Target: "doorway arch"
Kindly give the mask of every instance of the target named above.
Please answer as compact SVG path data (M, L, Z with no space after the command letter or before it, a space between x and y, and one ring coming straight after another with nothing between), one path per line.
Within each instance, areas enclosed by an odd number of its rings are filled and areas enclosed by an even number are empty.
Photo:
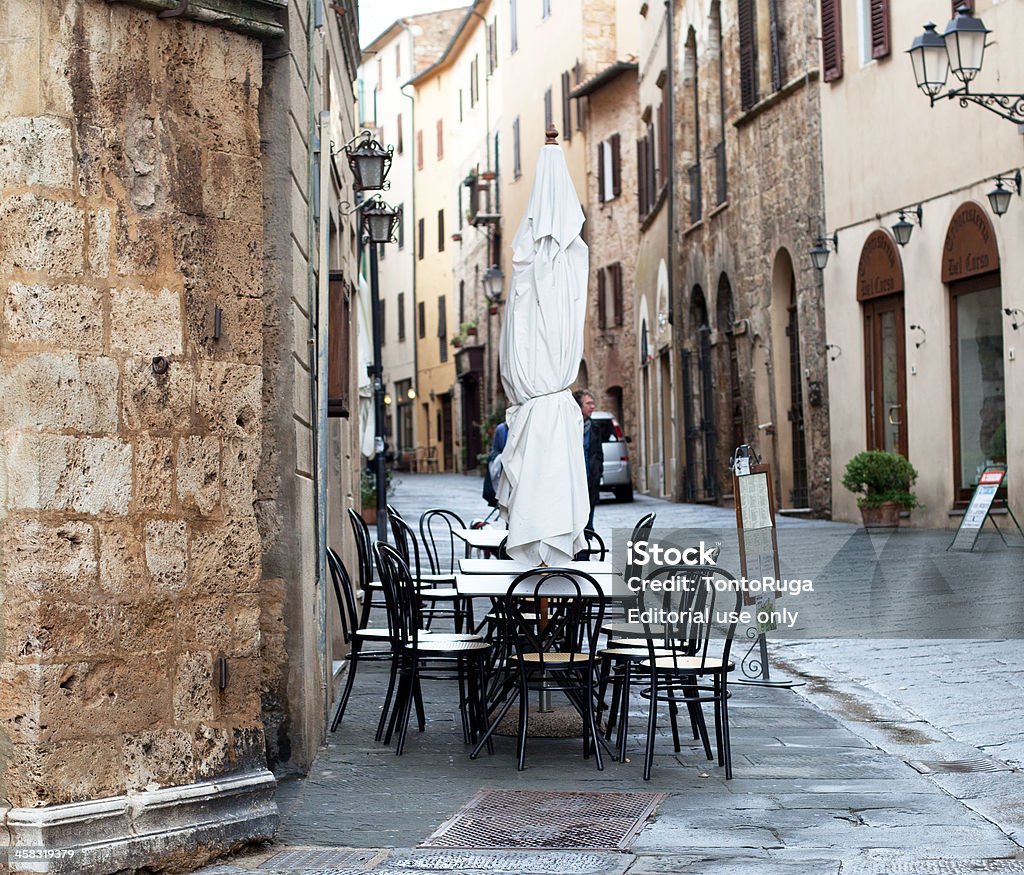
M799 304L792 258L784 247L777 252L773 268L771 305L773 392L773 425L775 433L775 461L779 503L791 508L806 508L808 504L808 475L804 413L803 371L800 338Z

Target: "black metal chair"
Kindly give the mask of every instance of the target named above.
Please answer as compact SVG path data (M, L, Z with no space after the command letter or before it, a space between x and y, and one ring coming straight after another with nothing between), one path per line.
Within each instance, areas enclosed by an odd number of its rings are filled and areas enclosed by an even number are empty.
M680 566L687 571L687 585L669 591L650 587L638 593L641 612L653 611L661 620L659 632L647 623L648 659L641 663L641 668L647 670L650 686L640 694L649 700L648 728L644 764L644 779L649 780L653 761L659 702L684 703L692 710L710 701L714 707L717 752L719 765L724 766L726 779L732 778L732 761L728 714L728 675L736 667L729 657L738 617L742 607L742 588L735 576L717 566Z
M501 704L485 734L471 754L475 758L513 704L519 702L517 749L517 769L525 769L530 691L562 692L581 716L584 726L584 757L593 751L598 769L604 769L601 748L605 742L597 730L595 669L598 634L607 602L603 590L594 578L582 572L566 568L551 567L535 569L518 575L509 587L503 601L504 639L509 650L505 681L497 696Z
M377 542L375 551L389 613L389 626L393 629L398 684L396 698L384 740L388 744L397 728L398 732L396 754L403 754L412 706L416 705L419 731L425 730L425 717L420 689L421 680L458 680L464 740L467 744L476 740L486 724L484 697L486 656L492 645L476 636L439 634L424 629L420 591L404 558L399 551L389 545ZM389 696L384 713L391 705Z
M376 579L372 548L373 541L366 523L362 516L351 507L347 511L356 543L360 588L362 596L359 627L366 627L369 622L371 611L376 608L385 608L380 581Z
M423 615L426 623L425 628L429 629L436 618L441 617L452 618L455 632L462 632L464 628L473 628L466 624L467 616L466 600L460 597L456 588L454 572L436 572L426 570L421 561L421 549L414 530L395 508L389 504L387 511L395 546L409 568L420 594L421 600L427 603ZM448 604L440 608L439 604Z
M343 640L350 648L345 658L348 664L345 686L336 708L330 727L331 732L336 731L342 720L349 700L355 677L360 661L391 661L393 656L391 647L392 633L389 628L377 629L366 628L361 625L352 581L344 564L332 547L327 549L327 562L335 594L339 607ZM379 649L364 652L362 648L367 643L386 645L385 649Z

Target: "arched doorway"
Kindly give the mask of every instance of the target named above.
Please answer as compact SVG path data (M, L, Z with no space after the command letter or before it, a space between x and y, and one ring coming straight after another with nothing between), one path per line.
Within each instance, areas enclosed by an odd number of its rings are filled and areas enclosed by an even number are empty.
M711 328L705 296L698 284L692 289L688 319L688 339L681 356L684 408L684 432L686 456L686 480L684 488L684 500L691 501L717 498L716 457L716 429L714 403L714 380L711 351Z
M984 209L978 203L966 202L957 209L950 222L944 244L941 279L949 289L952 395L954 499L961 504L967 502L983 468L992 464L1007 464L1005 377L1004 370L1000 262L994 229Z
M863 324L867 434L866 445L869 450L895 451L908 456L906 385L906 361L904 311L904 281L901 258L894 240L888 232L876 229L868 236L861 251L857 277L857 298L861 305Z
M784 249L778 252L774 265L771 309L772 313L772 352L774 400L774 427L776 434L776 476L779 487L779 501L788 508L806 508L808 504L808 476L803 398L803 372L801 361L799 310L794 271L790 254Z

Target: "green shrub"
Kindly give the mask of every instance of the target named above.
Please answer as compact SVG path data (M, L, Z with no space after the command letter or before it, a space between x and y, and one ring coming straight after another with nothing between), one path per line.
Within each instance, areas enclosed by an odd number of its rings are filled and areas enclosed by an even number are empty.
M873 450L859 453L847 463L842 482L845 488L858 495L858 507L877 507L887 502L894 502L909 510L917 506L917 499L909 490L919 475L906 458L895 452Z

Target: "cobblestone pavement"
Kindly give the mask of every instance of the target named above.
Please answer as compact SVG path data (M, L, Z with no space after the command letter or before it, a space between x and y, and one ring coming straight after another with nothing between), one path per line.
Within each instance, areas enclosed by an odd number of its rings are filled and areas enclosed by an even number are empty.
M641 736L630 736L629 762L609 762L602 773L581 756L580 738L530 740L526 771L515 771L513 738L497 738L495 754L471 762L460 737L455 691L446 684L426 685L428 725L423 735L411 731L405 756L372 741L385 678L361 667L349 711L306 778L282 783L277 795L283 819L277 844L201 871L205 875L261 873L510 873L628 872L632 875L671 873L903 873L1024 872L1024 784L1018 768L1024 759L1020 660L1024 652L1017 638L823 637L775 640L770 646L772 678L804 683L794 689L735 685L731 708L735 778L730 781L687 739L677 755L665 730L659 740L652 782L641 780ZM419 846L483 788L664 793L665 797L626 852L438 850ZM908 532L869 540L852 525L785 518L778 520L784 574L822 568L854 538L873 548L889 570L912 580L929 561L928 579L943 578L937 591L914 589L915 601L959 597L961 585L981 598L995 590L1009 629L1024 619L1024 562L988 537L974 556L944 553L950 532ZM408 517L442 504L470 517L483 515L479 479L454 475L402 475L393 501ZM659 527L735 527L733 510L673 504L640 496L631 504L601 504L595 522L602 534L631 524L645 512L657 511ZM876 584L869 599L871 609L897 611L902 603ZM647 704L637 696L631 703L631 730L641 731ZM297 848L327 856L300 856Z

